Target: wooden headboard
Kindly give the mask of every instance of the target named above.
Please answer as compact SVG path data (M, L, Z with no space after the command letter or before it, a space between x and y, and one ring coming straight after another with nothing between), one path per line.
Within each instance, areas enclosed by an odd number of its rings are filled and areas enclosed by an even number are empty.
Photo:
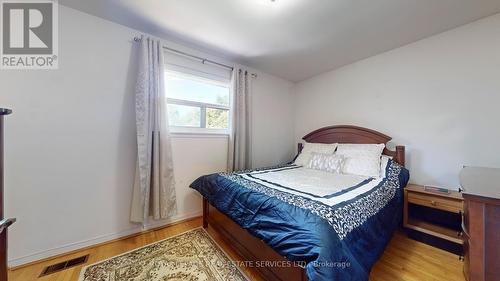
M343 125L336 126L332 126L321 128L310 133L303 137L302 139L310 143L344 143L367 144L380 144L389 142L392 138L379 132L369 129L355 126ZM384 155L392 156L394 161L404 166L405 164L405 146L396 146L394 151L385 148L383 152ZM298 143L298 152L300 153L303 147L303 143Z

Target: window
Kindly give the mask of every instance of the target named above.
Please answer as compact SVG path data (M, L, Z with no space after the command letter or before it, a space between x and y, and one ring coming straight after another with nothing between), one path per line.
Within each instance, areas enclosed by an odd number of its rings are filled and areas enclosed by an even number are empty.
M217 133L227 133L229 127L230 95L230 89L229 82L223 82L190 74L167 70L165 74L165 88L167 97L169 122L172 132Z

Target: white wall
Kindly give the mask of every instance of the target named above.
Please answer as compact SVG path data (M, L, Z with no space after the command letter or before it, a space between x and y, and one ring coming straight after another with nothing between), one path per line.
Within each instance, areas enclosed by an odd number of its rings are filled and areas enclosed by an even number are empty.
M254 80L253 89L252 114L253 118L252 161L253 167L261 167L270 166L291 161L295 153L293 135L294 135L293 98L291 93L293 84L289 82L264 73L257 72L259 77Z
M189 217L201 215L201 207L202 203L201 196L195 191L188 186L197 178L202 175L226 170L227 164L227 150L228 140L227 136L215 136L207 137L184 135L174 135L172 142L172 147L176 184L176 194L179 214L183 217Z
M435 184L458 189L458 175L461 165L500 166L500 146L498 146L500 113L498 109L500 102L500 14L473 23L344 67L312 78L297 84L295 90L295 131L297 140L312 130L324 126L338 124L353 124L375 129L393 137L393 143L406 145L408 166L410 170L412 182L422 184Z
M139 231L141 227L128 222L136 155L134 97L137 45L131 41L139 32L60 5L59 32L59 69L54 71L0 71L0 106L14 109L14 114L6 118L5 139L5 154L6 216L18 218L18 222L10 228L9 263L13 266ZM276 164L291 157L292 149L282 144L290 144L293 138L290 91L292 83L259 72L254 86L255 130L254 158L256 165ZM226 169L227 137L176 136L173 141L173 154L176 173L179 214L174 220L200 215L201 205L199 196L187 186L199 175L220 171ZM169 46L201 54L195 50L169 42ZM278 118L274 116L274 106L280 107Z

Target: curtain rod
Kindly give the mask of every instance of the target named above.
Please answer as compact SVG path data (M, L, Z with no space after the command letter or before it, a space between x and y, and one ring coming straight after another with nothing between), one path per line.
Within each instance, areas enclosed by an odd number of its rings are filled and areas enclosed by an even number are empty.
M195 55L189 54L187 53L182 51L167 47L168 46L161 46L165 49L171 52L179 54L185 56L193 58L201 61L203 64L207 62L211 64L217 65L221 67L233 70L234 68L231 66L230 66L220 63L204 58ZM138 37L134 37L134 41L138 42L142 39Z
M194 55L178 50L165 46L161 46L165 49L171 52L196 59L201 61L202 63L203 64L208 63L232 70L234 70L234 68L233 67L204 58ZM133 40L137 42L141 41L141 38L137 37L134 37ZM251 76L255 78L257 77L257 74L251 72Z
M163 48L164 49L170 52L174 53L188 57L196 59L200 61L204 64L208 62L208 63L216 65L225 68L232 70L230 71L234 70L234 67L211 60L197 56L188 53L164 46L162 46ZM135 42L140 42L141 40L142 39L136 36L134 39ZM253 78L257 78L257 74L253 73L251 73L251 74Z

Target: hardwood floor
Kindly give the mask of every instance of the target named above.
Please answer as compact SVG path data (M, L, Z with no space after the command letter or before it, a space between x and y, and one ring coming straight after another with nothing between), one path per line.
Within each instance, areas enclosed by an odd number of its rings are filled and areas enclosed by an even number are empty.
M449 280L460 281L464 280L462 272L462 262L458 260L458 256L410 239L398 231L393 238L381 258L374 267L370 277L370 281L380 281L403 280L413 281L434 280ZM121 240L79 251L74 253L9 271L9 281L27 281L31 280L48 281L74 281L78 279L82 266L75 267L46 276L38 278L44 267L69 259L83 255L90 254L89 259L85 265L91 264L99 261L169 237L202 225L201 218L191 220ZM238 255L228 247L214 230L209 228L209 232L216 242L235 260L240 259ZM249 269L244 270L252 280L264 280Z

